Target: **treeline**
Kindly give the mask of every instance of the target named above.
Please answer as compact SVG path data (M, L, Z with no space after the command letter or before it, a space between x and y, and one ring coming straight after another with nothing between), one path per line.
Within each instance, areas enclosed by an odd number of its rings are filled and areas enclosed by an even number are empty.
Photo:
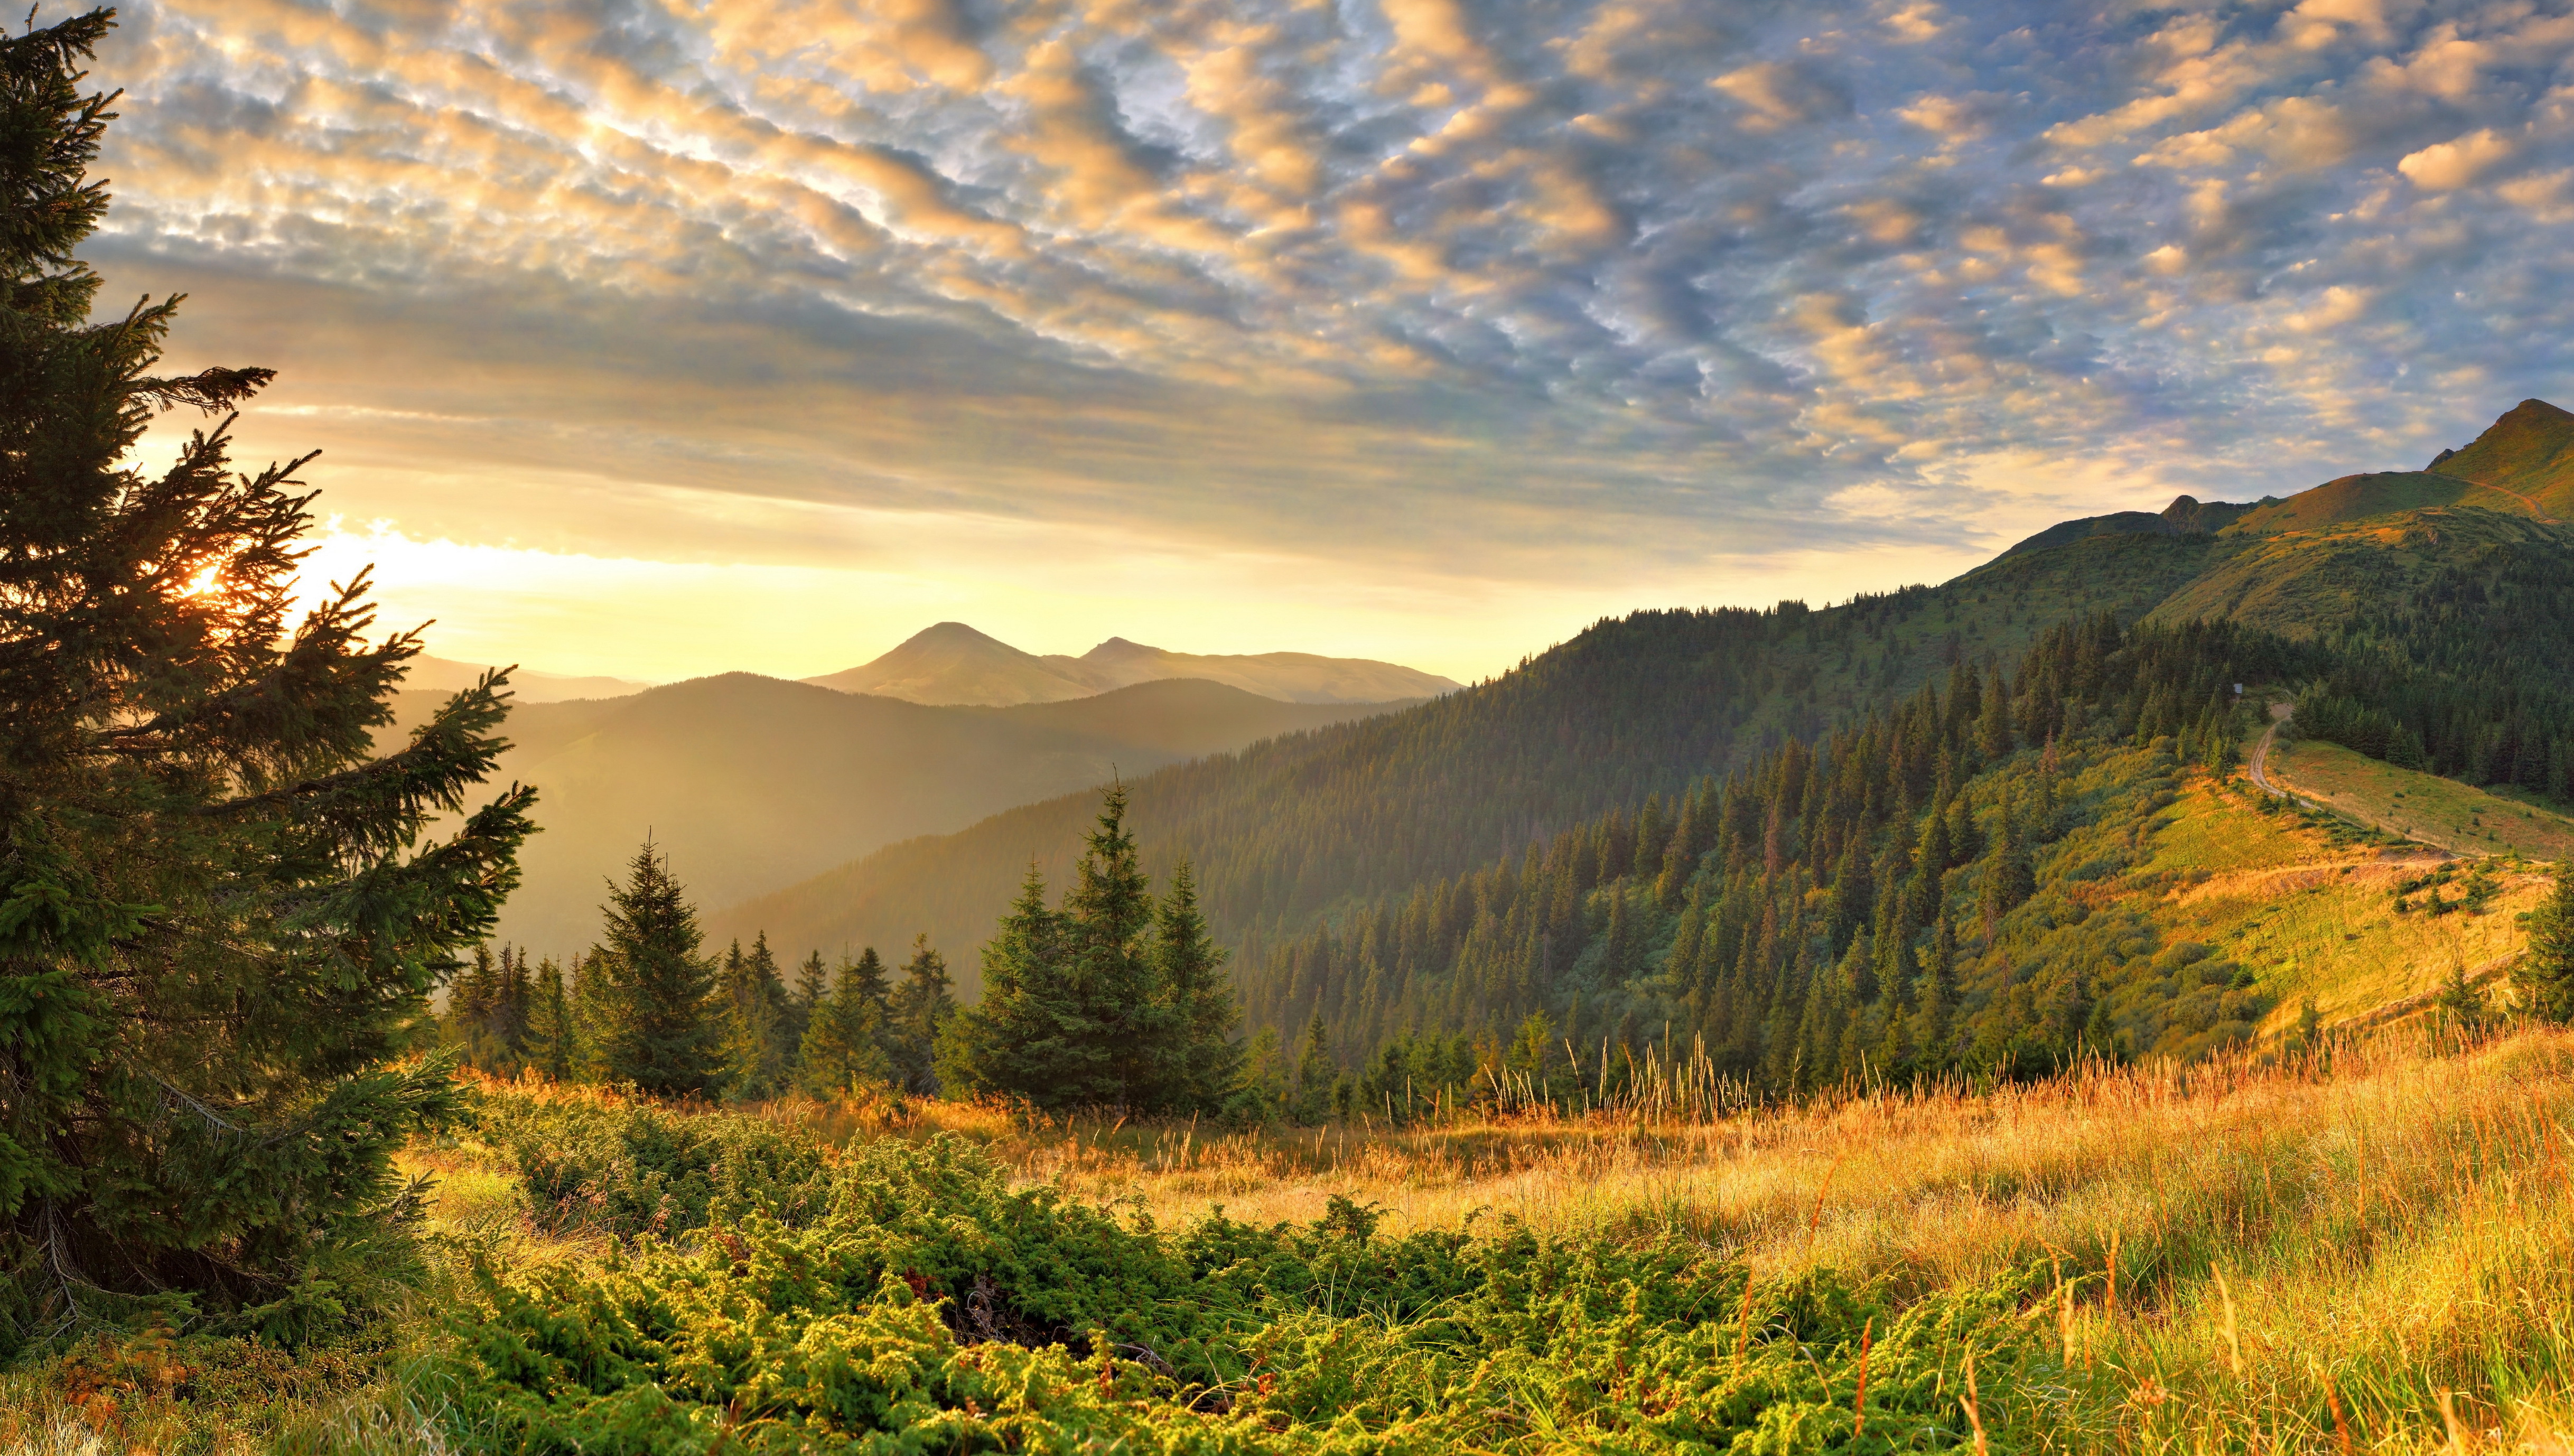
M2034 1075L2081 1051L2111 1056L2180 1051L2243 1035L2266 1002L2228 966L2183 946L2157 967L2153 926L2090 914L2049 884L2098 876L2183 766L2228 767L2249 720L2233 689L2309 666L2307 649L2222 624L2126 632L2104 614L2047 632L2009 678L1960 666L1896 709L1809 745L1791 741L1749 768L1554 835L1516 858L1422 886L1276 948L1245 981L1251 1022L1354 1067L1346 1097L1361 1106L1494 1091L1503 1080L1614 1089L1644 1065L1701 1062L1743 1086L1789 1092L1860 1075L1901 1078L1951 1070Z
M2530 533L2484 540L2461 561L2445 563L2418 591L2358 597L2351 612L2318 634L2318 668L2298 693L2294 729L2396 764L2482 785L2506 785L2574 798L2574 558L2552 534Z
M471 1065L502 1076L530 1072L558 1080L629 1084L655 1095L754 1100L798 1089L825 1095L866 1087L924 1095L938 1091L933 1065L936 1037L956 1008L945 957L920 935L896 979L872 945L826 969L819 950L809 952L787 979L763 933L746 949L736 940L719 956L703 955L694 910L653 844L644 844L611 894L603 940L564 965L511 946L480 946L451 984L441 1031Z
M1033 868L1016 903L981 952L982 992L974 1006L958 1008L945 958L920 934L896 983L872 946L826 970L819 951L808 952L787 981L764 935L705 957L695 911L654 846L646 842L611 894L602 941L565 968L514 949L481 947L452 985L442 1029L471 1063L490 1072L629 1085L652 1095L758 1100L786 1093L998 1096L1044 1108L1099 1107L1156 1115L1213 1114L1257 1121L1271 1112L1242 1076L1237 1004L1184 863L1158 899L1139 864L1122 786L1110 788L1061 904L1052 907Z

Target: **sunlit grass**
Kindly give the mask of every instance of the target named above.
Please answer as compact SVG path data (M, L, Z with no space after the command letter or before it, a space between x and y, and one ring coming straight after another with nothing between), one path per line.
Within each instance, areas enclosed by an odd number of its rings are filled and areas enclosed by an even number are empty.
M1773 1275L1830 1265L1896 1299L2036 1268L2024 1311L2076 1354L2078 1379L1992 1369L1983 1399L2043 1404L2049 1449L2156 1451L2452 1450L2443 1392L2463 1449L2562 1451L2574 1384L2574 1034L2529 1030L2458 1050L2425 1026L2346 1044L2314 1060L2252 1053L2190 1066L2087 1067L2056 1081L1979 1091L1961 1084L1754 1110L1710 1124L1613 1113L1220 1133L1203 1126L1034 1117L996 1106L882 1099L856 1105L789 1099L754 1110L827 1146L954 1134L982 1143L1024 1183L1125 1206L1169 1227L1222 1207L1248 1221L1311 1220L1336 1193L1381 1207L1389 1232L1523 1221L1552 1233L1643 1237L1676 1230ZM270 1392L255 1361L203 1384L113 1392L110 1408L85 1403L65 1361L0 1382L0 1452L437 1451L440 1404L399 1353L435 1336L441 1302L435 1288L402 1316L402 1339L345 1387L310 1377L302 1394ZM409 1163L444 1179L430 1230L436 1248L521 1263L607 1257L608 1239L553 1236L528 1223L502 1157L465 1136L415 1148ZM487 1082L493 1094L614 1099L600 1091Z
M2547 859L2574 857L2574 822L2551 809L2453 780L2393 766L2331 742L2302 740L2273 747L2266 770L2280 785L2405 836L2461 854L2520 854Z

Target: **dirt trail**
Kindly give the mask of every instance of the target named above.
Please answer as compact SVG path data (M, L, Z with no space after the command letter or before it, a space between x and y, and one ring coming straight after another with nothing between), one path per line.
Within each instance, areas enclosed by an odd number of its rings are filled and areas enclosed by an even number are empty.
M2280 726L2292 716L2293 706L2287 703L2274 703L2268 708L2272 723L2258 741L2249 760L2249 775L2256 786L2272 797L2295 798L2288 791L2273 784L2266 774L2266 758L2275 740Z
M2309 808L2335 812L2406 841L2422 845L2446 858L2458 852L2452 847L2376 817L2330 797L2306 795L2274 782L2266 773L2266 759L2280 728L2293 714L2293 705L2283 702L2270 705L2271 726L2257 742L2249 761L2249 775L2256 786L2269 795Z
M2543 524L2555 525L2560 523L2545 513L2533 499L2509 488L2477 482L2480 487L2509 496L2525 505L2534 517Z

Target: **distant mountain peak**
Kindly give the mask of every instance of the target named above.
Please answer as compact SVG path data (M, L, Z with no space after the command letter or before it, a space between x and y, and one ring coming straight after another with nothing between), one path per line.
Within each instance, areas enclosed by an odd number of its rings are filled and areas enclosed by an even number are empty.
M897 698L920 704L995 707L1065 702L1144 683L1178 679L1204 680L1279 702L1310 704L1393 703L1437 696L1463 686L1447 679L1385 662L1284 653L1249 656L1201 656L1176 653L1112 636L1081 657L1031 655L958 622L943 622L923 630L866 665L804 682L842 692Z
M893 651L899 652L904 648L934 645L970 645L1003 648L1008 646L962 622L946 621L932 625L915 634Z
M1164 651L1119 637L1111 637L1084 654L1080 661L1092 663L1140 658L1155 658L1164 656Z

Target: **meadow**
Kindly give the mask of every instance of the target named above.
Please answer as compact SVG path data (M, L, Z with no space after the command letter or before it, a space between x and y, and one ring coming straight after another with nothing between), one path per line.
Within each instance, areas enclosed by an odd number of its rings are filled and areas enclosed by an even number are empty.
M748 1111L675 1110L544 1083L485 1083L477 1126L413 1150L411 1168L440 1179L428 1215L432 1282L388 1324L301 1352L202 1338L95 1339L1 1384L0 1450L15 1452L958 1449L1455 1450L2565 1451L2574 1428L2574 1037L2555 1031L2472 1032L2421 1020L2300 1055L2239 1054L2187 1066L2091 1067L2036 1085L1874 1092L1684 1122L1639 1107L1280 1132L1038 1119L956 1103L773 1103Z
M2326 1025L2359 1019L2388 1019L2414 1009L2455 974L2478 986L2495 983L2524 941L2520 919L2546 898L2554 866L2505 854L2453 855L2436 846L2358 831L2332 813L2257 812L2258 793L2238 776L2192 780L2153 824L2153 850L2127 882L2125 896L2161 924L2253 969L2275 1001L2262 1030L2279 1033L2298 1022L2309 1001ZM2296 749L2300 769L2331 754L2358 757L2334 745L2308 742ZM2444 780L2428 780L2452 790L2478 792ZM2269 762L2276 778L2281 760L2275 749ZM2308 778L2289 780L2306 793Z
M2460 854L2486 855L2510 853L2552 859L2574 858L2574 821L2541 803L2394 765L2328 741L2305 739L2283 741L2272 749L2266 765L2270 775L2284 787L2396 834Z

